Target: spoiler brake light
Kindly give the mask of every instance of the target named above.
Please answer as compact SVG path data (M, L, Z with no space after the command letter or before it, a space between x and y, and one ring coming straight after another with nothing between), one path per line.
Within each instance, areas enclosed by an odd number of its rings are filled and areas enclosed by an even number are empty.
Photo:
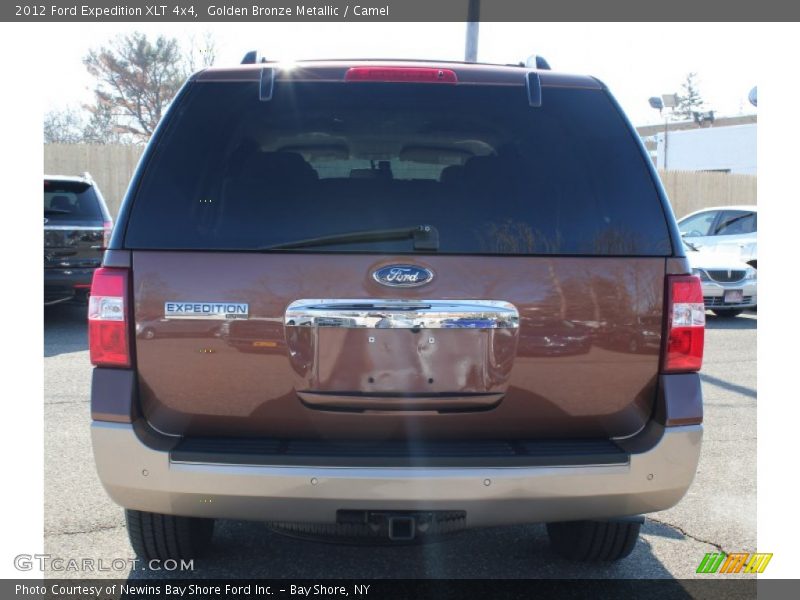
M345 81L354 82L397 82L420 83L449 83L453 84L458 82L457 75L453 70L430 67L352 67L345 73Z

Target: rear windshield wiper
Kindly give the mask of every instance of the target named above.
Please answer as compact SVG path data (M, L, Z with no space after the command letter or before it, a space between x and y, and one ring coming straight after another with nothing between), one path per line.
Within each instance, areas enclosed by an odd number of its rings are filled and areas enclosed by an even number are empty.
M49 215L58 214L69 214L72 212L69 210L53 208L47 208L43 210L45 215L51 214Z
M413 249L435 251L439 249L439 235L437 229L430 225L420 225L415 227L407 228L369 230L329 235L296 241L260 247L256 250L276 250L304 248L331 245L365 243L380 241L403 240L410 239L414 240Z

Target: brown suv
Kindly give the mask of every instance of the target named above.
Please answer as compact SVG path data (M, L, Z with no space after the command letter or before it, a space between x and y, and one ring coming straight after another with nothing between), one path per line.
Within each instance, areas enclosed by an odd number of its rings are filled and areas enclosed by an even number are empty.
M545 522L555 550L577 560L613 560L631 553L644 513L666 509L679 501L693 480L700 451L702 404L698 371L702 361L704 313L700 284L688 266L670 206L638 137L603 84L593 78L511 66L433 62L315 61L286 66L252 59L240 67L204 69L187 81L154 136L130 185L103 266L94 277L89 313L94 451L99 475L110 496L125 508L132 545L142 558L193 556L209 543L216 518L253 519L296 532L405 541L479 526Z

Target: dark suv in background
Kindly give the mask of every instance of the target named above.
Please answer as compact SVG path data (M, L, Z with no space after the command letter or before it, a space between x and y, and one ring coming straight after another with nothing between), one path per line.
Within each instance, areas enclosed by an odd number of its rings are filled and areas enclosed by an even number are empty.
M113 225L111 216L100 191L87 172L82 176L44 176L44 305L51 305L73 300L85 301L89 292L94 271L101 263L103 252L108 245Z
M692 274L670 206L642 143L605 86L595 78L516 66L413 61L300 61L291 68L251 59L234 68L210 68L190 77L153 137L129 188L103 266L94 276L89 311L94 453L100 479L113 500L125 507L132 546L140 557L164 558L199 554L211 540L214 518L265 520L284 532L405 541L473 527L545 522L555 550L578 560L616 560L632 552L643 514L670 508L687 492L696 471L702 436L701 368L705 317L700 280Z

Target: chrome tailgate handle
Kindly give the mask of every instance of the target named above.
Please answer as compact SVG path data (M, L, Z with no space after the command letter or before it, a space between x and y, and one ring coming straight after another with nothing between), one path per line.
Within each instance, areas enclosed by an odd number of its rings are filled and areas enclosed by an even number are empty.
M517 329L519 325L519 313L515 306L508 302L493 300L411 300L393 299L386 300L362 299L300 299L290 304L286 310L284 322L287 327L387 328L402 329L442 329L446 328L493 329Z

